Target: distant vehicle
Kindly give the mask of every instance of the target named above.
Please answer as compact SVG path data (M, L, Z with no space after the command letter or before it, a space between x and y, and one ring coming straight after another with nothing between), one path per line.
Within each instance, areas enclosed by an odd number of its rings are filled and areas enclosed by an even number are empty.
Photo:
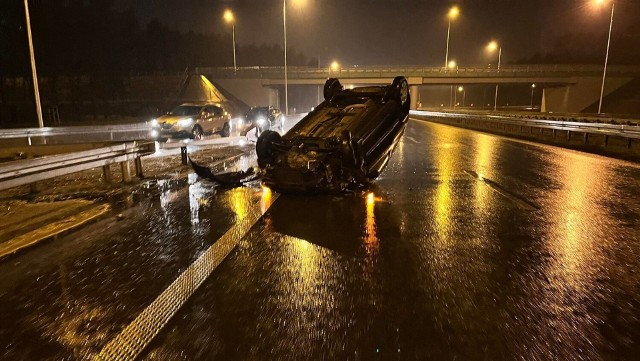
M405 131L409 112L410 98L407 80L400 75L394 79L391 85L362 87L351 89L344 89L339 80L334 78L327 80L324 87L324 101L305 117L283 136L273 131L265 130L258 139L256 145L259 166L262 170L262 178L265 185L282 192L305 192L342 191L368 184L380 174L388 162L395 147Z
M246 122L256 128L257 135L259 134L274 127L282 126L282 115L281 111L277 108L270 106L263 106L261 107L253 107L249 110L245 116Z
M205 134L217 134L227 138L230 134L230 122L231 116L219 103L185 103L176 107L166 114L152 121L152 135L157 139L161 139L187 137L197 140L202 139Z

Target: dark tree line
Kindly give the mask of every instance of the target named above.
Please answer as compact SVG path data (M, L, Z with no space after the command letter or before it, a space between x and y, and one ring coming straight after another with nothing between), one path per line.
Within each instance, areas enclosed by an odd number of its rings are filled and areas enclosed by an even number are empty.
M537 64L600 64L604 62L607 40L607 34L602 34L594 37L592 34L584 33L570 33L561 37L555 42L550 50L544 53L538 53L529 58L521 59L518 63ZM613 65L636 65L640 64L640 34L630 29L617 29L617 34L613 34L611 43L609 64Z
M112 0L29 0L30 15L45 123L55 122L49 114L52 109L64 120L79 121L90 118L150 115L149 107L158 110L164 103L163 98L174 96L171 85L165 88L160 96L156 95L158 89L147 89L147 93L132 89L131 76L181 74L186 68L232 66L232 43L230 35L208 34L176 31L157 21L140 24L132 12L119 10L114 5ZM0 0L0 127L29 123L35 119L30 62L24 6L21 0ZM283 62L283 49L277 45L237 45L238 66L280 66ZM316 64L316 60L309 60L290 47L288 55L289 65ZM176 87L181 80L176 78Z
M187 67L232 66L230 35L187 33L178 32L157 21L153 21L143 26L137 21L132 12L115 10L112 0L30 0L31 19L38 73L43 76L62 75L72 76L76 75L127 74L165 72L181 72ZM29 74L29 56L23 2L12 0L0 0L0 74L7 76L24 76ZM283 65L282 48L277 45L237 45L239 66L272 66ZM291 65L305 65L310 61L294 49L290 49L288 56Z

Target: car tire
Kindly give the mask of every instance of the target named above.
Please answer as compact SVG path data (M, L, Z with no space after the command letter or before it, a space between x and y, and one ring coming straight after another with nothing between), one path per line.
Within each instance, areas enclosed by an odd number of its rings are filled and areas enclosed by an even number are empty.
M222 129L220 132L221 137L229 137L230 135L230 126L228 122L226 124L225 122Z
M256 143L256 153L259 167L264 168L265 166L273 161L273 142L279 142L281 138L280 134L274 131L269 130L265 130L259 137Z
M330 101L336 93L343 90L343 87L340 82L337 78L329 78L325 83L323 91L325 101Z
M397 101L401 106L405 106L410 103L410 98L408 82L404 76L395 77L391 85L388 89L386 95L385 93L385 98L387 101L392 99Z
M194 140L200 140L203 138L204 134L203 130L202 129L199 125L196 125L192 130L191 138Z

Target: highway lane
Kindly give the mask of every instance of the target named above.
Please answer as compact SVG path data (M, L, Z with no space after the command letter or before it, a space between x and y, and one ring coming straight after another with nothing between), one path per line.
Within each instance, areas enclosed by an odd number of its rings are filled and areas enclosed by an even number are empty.
M144 351L143 360L188 359L260 360L267 359L403 359L633 359L640 350L640 247L640 166L618 160L430 123L412 120L386 171L369 192L343 196L280 197ZM234 218L270 195L256 185L233 190L210 189L212 185L191 179L189 186L152 194L123 221L97 225L1 263L0 302L0 344L6 345L0 354L0 359L79 359L98 352L130 322L196 258L234 223Z
M404 138L385 173L373 189L373 197L367 194L342 197L280 197L264 218L162 332L148 350L145 359L343 359L492 359L634 359L640 350L640 202L637 191L640 181L639 166L606 158L439 125L411 121Z

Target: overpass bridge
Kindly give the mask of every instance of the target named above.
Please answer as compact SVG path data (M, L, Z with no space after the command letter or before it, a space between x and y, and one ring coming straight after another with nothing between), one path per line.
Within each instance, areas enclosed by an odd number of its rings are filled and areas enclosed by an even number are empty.
M484 67L460 67L453 69L438 67L414 66L355 66L338 68L288 67L288 82L290 86L301 85L314 86L323 85L328 77L337 77L353 85L388 84L396 75L404 75L408 79L413 97L413 109L416 105L418 88L422 86L447 85L496 84L534 84L543 89L542 111L565 112L581 112L599 99L603 69L601 65L532 65L508 65L499 69ZM269 97L269 103L273 104L277 102L279 90L284 86L284 67L259 67L239 67L236 72L232 67L204 68L196 68L193 74L205 77L236 94L246 91L248 86L271 89L272 93ZM610 66L607 71L607 80L605 86L605 96L612 93L640 76L640 66Z

